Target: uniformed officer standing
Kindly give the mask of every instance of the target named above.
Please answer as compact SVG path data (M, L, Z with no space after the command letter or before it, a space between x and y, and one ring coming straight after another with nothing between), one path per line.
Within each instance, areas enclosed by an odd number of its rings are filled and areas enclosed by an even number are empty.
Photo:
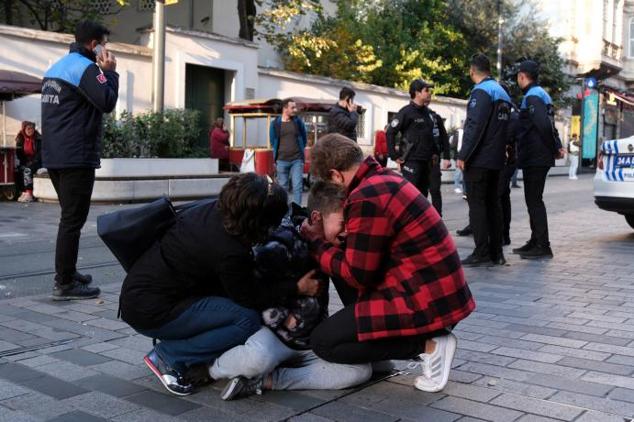
M386 133L389 154L390 158L400 164L403 176L417 187L426 198L429 193L431 179L432 159L434 155L439 156L440 151L434 139L434 133L436 129L438 137L440 143L442 119L427 107L431 100L433 84L417 79L410 84L409 90L411 102L400 110L390 124ZM396 140L399 133L402 137L398 152L396 150ZM450 164L448 160L443 160L443 167L448 168ZM442 131L446 133L442 125ZM440 209L436 208L440 214Z
M548 171L555 163L555 159L563 157L565 152L554 124L554 110L551 98L538 84L539 65L531 60L526 60L520 64L517 81L524 94L523 100L520 107L520 117L517 137L518 147L518 166L523 172L525 198L530 219L531 237L525 245L512 251L525 259L553 258L549 240L547 214L543 199L543 192Z
M470 223L473 229L475 248L472 254L461 262L467 266L504 265L506 261L502 252L501 211L498 190L500 172L504 166L511 108L511 101L507 93L490 75L490 61L484 54L476 54L471 58L470 77L475 84L468 102L462 149L459 153L457 166L464 170L464 178L467 186Z
M446 169L450 167L451 149L449 142L449 138L442 117L432 110L429 109L434 126L433 129L433 136L435 148L438 153L432 156L432 160L430 178L430 193L432 204L442 217L442 201L441 186L442 182L441 161L441 155L443 160L443 168ZM428 107L431 100L424 104Z

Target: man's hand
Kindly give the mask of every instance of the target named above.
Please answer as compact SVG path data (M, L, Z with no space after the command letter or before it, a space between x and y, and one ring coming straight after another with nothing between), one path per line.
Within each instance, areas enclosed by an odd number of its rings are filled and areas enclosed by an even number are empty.
M311 224L307 218L301 225L300 232L303 238L308 241L312 241L320 239L324 239L324 233L323 224L320 222L315 222Z
M353 102L355 101L350 100L347 104L347 108L349 112L356 112L357 110L357 104Z
M320 290L320 286L319 279L315 278L316 270L311 270L300 279L297 284L298 293L301 295L310 296L316 296Z
M457 168L464 171L465 163L463 160L457 160L456 165Z
M116 59L113 53L109 52L107 49L103 48L100 55L97 58L97 65L104 71L116 71Z
M400 158L398 158L394 161L399 165L400 165L404 164L404 160Z
M565 155L566 150L563 147L558 150L558 154L554 157L557 159L560 159L564 157Z
M442 162L442 169L448 170L451 166L450 160L448 160L444 159Z

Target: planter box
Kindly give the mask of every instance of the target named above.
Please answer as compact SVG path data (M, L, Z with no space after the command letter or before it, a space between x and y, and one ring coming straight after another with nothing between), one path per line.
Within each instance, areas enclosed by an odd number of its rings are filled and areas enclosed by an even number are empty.
M218 194L224 184L228 181L230 174L219 174L218 167L218 160L214 159L102 159L102 167L96 171L96 178L92 196L92 202L125 202L148 201L164 196L174 199L193 199ZM34 196L40 200L47 201L58 201L57 195L47 174L34 177Z

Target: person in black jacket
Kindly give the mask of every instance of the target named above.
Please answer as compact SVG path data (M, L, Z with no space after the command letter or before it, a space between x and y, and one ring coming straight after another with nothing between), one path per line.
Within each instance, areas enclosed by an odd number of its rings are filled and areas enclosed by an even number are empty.
M43 80L41 101L42 105L42 128L43 134L42 159L58 196L61 209L61 216L58 231L55 259L55 285L53 291L53 300L86 299L97 297L101 292L98 288L88 287L93 278L78 273L76 267L80 233L88 215L95 176L95 169L100 166L100 143L102 131L102 118L104 113L110 113L115 107L118 96L118 75L116 71L116 58L104 47L108 40L109 31L101 25L93 22L86 21L78 23L75 33L75 43L71 44L69 53L54 64L46 73Z
M409 104L402 108L390 123L386 134L390 158L401 165L401 172L406 179L417 187L424 196L428 196L432 179L432 169L434 160L439 161L440 153L444 155L443 168L448 168L450 164L448 157L449 151L448 140L445 128L441 118L427 107L431 100L433 84L417 79L410 84L409 91L411 100ZM439 200L440 180L440 174L436 173L433 177L436 185L434 190L438 193L434 206L439 213L441 212L441 204ZM399 132L402 136L398 152L396 148L396 140Z
M520 64L517 81L524 94L520 109L519 127L517 136L518 150L518 167L522 169L524 182L524 192L529 215L531 231L531 237L525 245L512 251L525 259L552 258L553 254L550 246L548 230L547 214L543 199L543 192L548 171L555 163L555 159L563 157L565 152L554 123L554 108L550 96L538 85L539 65L531 60L526 60Z
M23 121L21 130L16 137L16 156L18 160L18 172L21 177L17 182L21 182L20 187L23 191L17 202L34 202L33 191L33 176L38 171L41 166L41 136L35 127L35 123L28 121Z
M123 283L120 296L121 317L138 333L161 340L143 360L169 392L179 395L188 395L194 390L187 376L188 371L196 371L196 367L207 366L224 351L241 344L260 328L260 311L284 303L287 298L296 294L316 296L320 283L309 274L299 280L283 280L273 285L257 281L254 272L253 246L264 241L277 226L288 210L286 193L282 187L254 173L246 173L232 177L222 189L218 201L193 207L180 213L175 224L133 265Z
M341 89L339 96L339 100L329 111L327 122L327 133L338 133L343 135L356 142L357 140L357 132L356 130L359 116L358 111L358 106L354 101L355 91L347 87Z
M432 155L432 160L430 178L430 193L432 204L442 217L442 200L441 187L442 183L441 156L443 161L442 168L447 170L450 166L451 150L449 143L449 138L442 117L430 109L430 113L434 124L433 134L435 147L439 154Z
M462 147L458 155L457 167L463 169L467 190L467 198L469 206L469 220L473 231L475 246L473 253L461 262L465 266L504 265L506 262L502 251L501 210L498 192L500 172L504 166L508 136L508 127L511 111L511 101L507 93L490 75L490 61L484 54L476 54L471 59L470 76L475 84L468 102Z

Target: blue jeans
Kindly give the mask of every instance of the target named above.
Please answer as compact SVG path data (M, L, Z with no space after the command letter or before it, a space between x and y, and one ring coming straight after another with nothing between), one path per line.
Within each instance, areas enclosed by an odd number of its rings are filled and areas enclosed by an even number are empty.
M303 176L304 162L300 159L288 161L277 160L276 163L277 181L287 192L289 189L289 175L292 182L292 193L293 202L301 205L303 185Z
M175 319L158 328L147 330L137 330L140 334L161 340L154 348L160 358L171 367L180 371L191 365L203 363L208 364L224 352L243 343L261 327L260 315L256 311L245 308L224 297L206 297L194 303Z

